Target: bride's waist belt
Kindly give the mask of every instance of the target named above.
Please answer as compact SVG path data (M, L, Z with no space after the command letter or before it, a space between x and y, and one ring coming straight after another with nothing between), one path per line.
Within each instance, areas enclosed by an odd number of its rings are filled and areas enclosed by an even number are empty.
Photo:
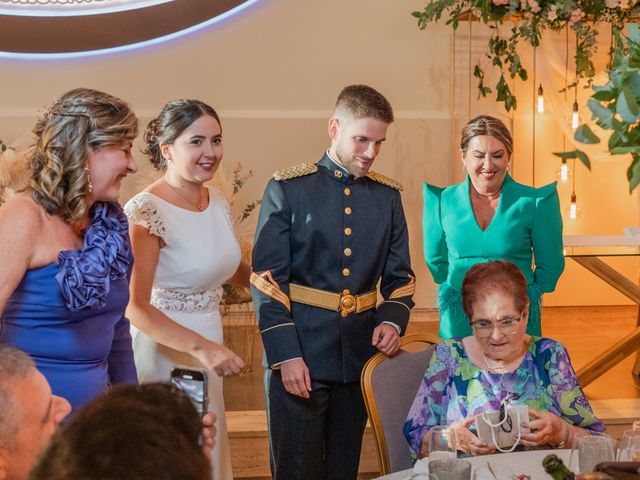
M212 289L191 291L189 290L156 288L152 289L151 302L152 305L162 310L188 313L207 312L217 311L222 295L222 287Z

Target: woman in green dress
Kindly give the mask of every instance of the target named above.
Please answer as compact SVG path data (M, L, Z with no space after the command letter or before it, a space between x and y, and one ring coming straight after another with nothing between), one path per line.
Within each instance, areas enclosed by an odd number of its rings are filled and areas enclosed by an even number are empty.
M445 338L465 337L472 334L468 318L463 311L460 292L463 279L468 269L476 263L494 260L507 260L516 264L525 275L530 302L527 334L541 336L540 310L542 293L553 291L564 268L564 258L562 248L562 222L558 196L555 182L539 188L530 187L515 182L508 173L513 148L511 133L499 119L489 116L478 116L469 121L462 131L460 146L461 160L468 174L464 182L444 188L424 183L424 210L423 217L424 251L426 262L435 282L440 284L438 299L440 311L440 337Z

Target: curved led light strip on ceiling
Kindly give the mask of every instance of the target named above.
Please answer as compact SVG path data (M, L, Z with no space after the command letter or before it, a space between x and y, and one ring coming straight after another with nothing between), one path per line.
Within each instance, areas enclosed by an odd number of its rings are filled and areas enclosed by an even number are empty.
M0 0L0 57L26 58L57 58L85 56L127 50L161 42L215 23L249 6L259 0Z

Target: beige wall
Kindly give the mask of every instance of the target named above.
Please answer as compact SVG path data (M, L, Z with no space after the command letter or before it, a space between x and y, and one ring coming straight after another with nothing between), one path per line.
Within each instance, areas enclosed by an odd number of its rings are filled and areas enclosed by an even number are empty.
M446 186L460 175L458 161L452 153L451 72L459 72L451 63L451 32L443 25L419 31L410 12L423 6L423 0L394 1L384 0L263 0L237 16L215 26L170 43L126 53L71 60L44 61L0 60L0 138L10 141L30 128L37 110L57 94L76 86L87 86L108 91L129 100L145 123L169 99L184 97L200 98L216 107L223 118L226 176L237 161L255 173L237 200L239 206L260 196L267 178L275 169L296 163L316 161L327 146L326 121L337 92L346 84L359 82L371 84L386 94L395 108L398 120L392 127L375 169L401 181L405 186L403 197L410 230L412 261L418 277L417 305L432 308L435 288L423 263L420 226L422 180ZM618 233L624 225L637 224L637 204L624 191L624 162L596 166L593 173L581 180L590 203L584 206L587 213L583 225L570 228L578 233ZM548 304L619 304L625 300L612 294L596 280L574 268L567 269L558 292L548 297ZM126 182L123 201L142 188L152 175L144 165L140 174ZM553 178L554 160L547 154L538 185ZM528 182L525 159L516 168L516 178ZM517 133L518 151L522 154L528 147L526 135ZM473 111L496 108L489 103L474 104ZM637 276L637 262L628 262L628 274ZM245 224L240 230L245 233L252 229ZM608 215L619 207L620 215Z

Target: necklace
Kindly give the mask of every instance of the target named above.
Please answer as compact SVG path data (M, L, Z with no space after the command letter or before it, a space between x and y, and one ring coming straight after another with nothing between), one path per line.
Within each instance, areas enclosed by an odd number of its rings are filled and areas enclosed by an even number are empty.
M168 182L166 178L165 177L165 181L168 186L179 196L184 200L186 201L195 207L199 211L204 211L207 205L207 201L202 201L199 203L195 202L183 195L177 187L175 187Z
M524 341L522 347L520 350L509 362L503 365L491 367L489 363L488 359L482 351L481 352L486 367L489 372L495 372L498 370L509 369L519 358L522 354L525 348L525 343Z

